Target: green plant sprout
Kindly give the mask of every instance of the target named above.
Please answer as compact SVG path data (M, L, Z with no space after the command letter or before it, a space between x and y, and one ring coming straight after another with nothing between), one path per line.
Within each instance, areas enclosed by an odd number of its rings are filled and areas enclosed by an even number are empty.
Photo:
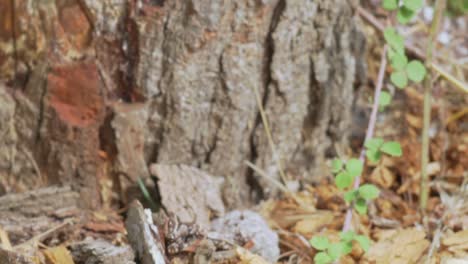
M361 186L356 190L351 190L345 193L344 196L345 201L354 205L354 209L360 214L366 214L367 212L367 206L368 202L378 197L379 193L379 189L374 185L370 184L365 184Z
M389 93L381 90L386 62L384 56L388 57L393 70L390 77L391 82L400 89L407 88L409 81L418 83L425 79L426 69L418 59L409 61L405 53L404 39L393 26L384 30L384 38L387 45L384 49L382 62L375 94L375 100L362 153L360 159L352 158L345 162L340 159L334 159L331 164L331 169L333 173L336 186L341 190L347 190L343 195L344 200L349 204L348 210L343 230L340 234L340 241L332 244L327 237L319 236L312 237L310 245L318 251L314 258L314 262L320 264L328 264L336 261L342 256L350 253L355 240L366 253L372 243L369 238L363 235L359 235L348 229L352 219L351 208L360 214L366 214L368 203L379 196L379 190L374 184L364 184L360 186L360 177L363 172L365 157L371 162L378 162L384 154L395 157L403 156L400 144L394 140L386 142L381 138L372 138L375 123L377 108L381 111L391 103L392 97ZM397 20L403 24L409 22L423 5L422 0L385 0L381 3L386 10L397 10Z
M397 19L399 23L404 24L408 23L422 7L423 5L423 0L405 0L401 1L397 0L384 0L382 3L383 8L390 11L394 11L397 10Z
M390 156L399 157L402 155L402 151L401 147L399 143L394 141L384 142L383 138L373 138L371 139L366 141L364 145L366 149L366 155L369 161L374 162L378 162L380 159L383 153L390 155Z
M331 263L337 260L342 256L350 253L352 249L353 241L356 241L365 252L370 248L370 239L362 235L358 235L352 231L340 232L340 242L336 243L331 243L326 237L320 236L313 237L310 241L310 243L315 249L319 251L314 258L315 263L322 263L324 264ZM363 161L353 158L345 162L339 159L334 159L331 164L332 173L336 174L335 179L335 183L338 188L342 190L351 187L355 177L362 174L363 170ZM364 184L357 189L349 191L344 194L344 200L349 203L353 204L356 211L361 214L367 213L367 203L372 200L378 197L379 191L377 187L371 184Z
M382 91L379 98L379 109L380 111L384 111L385 108L391 103L392 99L392 95L389 93L385 91Z
M407 57L404 50L404 39L394 28L390 27L384 30L384 38L386 42L390 48L388 53L388 57L392 66L393 71L390 77L391 82L396 86L401 89L407 87L409 80L417 83L421 82L424 78L426 74L426 70L424 66L421 61L417 60L408 61Z
M351 253L354 241L358 243L361 248L365 251L369 250L370 244L369 238L363 235L358 235L353 231L348 231L340 234L340 241L335 243L330 242L328 238L323 236L316 236L311 239L310 243L315 249L319 251L314 258L314 262L317 264L326 264L331 263L337 260L342 256Z
M332 172L336 174L335 183L338 188L342 190L348 187L353 183L354 177L361 174L363 169L363 165L361 161L357 159L352 159L348 160L345 165L340 159L334 159L332 162Z

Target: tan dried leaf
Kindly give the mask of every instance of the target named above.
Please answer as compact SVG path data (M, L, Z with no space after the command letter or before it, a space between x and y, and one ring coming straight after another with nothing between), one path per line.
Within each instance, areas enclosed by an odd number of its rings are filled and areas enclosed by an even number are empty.
M468 249L468 230L463 230L465 231L460 231L456 233L449 235L442 239L442 243L443 245L448 247L457 246L462 246L462 248L464 248Z
M74 264L73 258L72 257L70 253L65 246L59 246L57 247L49 248L43 251L44 256L45 254L46 262L49 264Z
M380 186L384 188L388 188L392 186L395 181L395 176L387 167L383 166L377 166L372 172L370 176L371 181Z
M239 258L240 258L240 262L237 263L239 264L268 264L268 262L258 255L254 254L247 250L241 247L237 247L236 250L236 252Z
M412 127L417 129L421 129L422 127L422 119L418 116L412 115L408 113L408 114L405 115L406 120L408 124Z
M296 223L292 230L293 232L298 233L305 235L314 233L315 232L320 228L330 223L333 219L333 213L329 211L319 211L317 213L305 216L304 218Z
M428 247L430 243L425 238L426 235L424 231L418 230L414 228L403 229L390 236L383 239L371 246L370 250L366 253L365 257L368 261L385 264L388 263L417 263Z

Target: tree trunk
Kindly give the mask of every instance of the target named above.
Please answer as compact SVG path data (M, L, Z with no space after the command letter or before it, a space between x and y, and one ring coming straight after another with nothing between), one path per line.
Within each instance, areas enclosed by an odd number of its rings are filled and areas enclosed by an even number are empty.
M228 199L232 206L276 193L270 182L260 177L244 164L249 160L272 177L280 179L276 159L269 145L256 98L256 91L267 116L274 144L288 177L305 181L313 181L325 175L321 168L326 155L333 154L333 144L346 145L354 89L365 73L363 58L364 40L355 23L351 2L340 0L67 0L44 1L25 0L21 1L0 1L0 8L5 14L0 19L0 78L5 85L0 88L0 178L9 191L54 184L70 184L80 191L86 207L97 207L112 198L104 192L111 187L123 189L126 181L149 176L148 165L152 163L186 164L198 167L214 175L232 179L235 196Z

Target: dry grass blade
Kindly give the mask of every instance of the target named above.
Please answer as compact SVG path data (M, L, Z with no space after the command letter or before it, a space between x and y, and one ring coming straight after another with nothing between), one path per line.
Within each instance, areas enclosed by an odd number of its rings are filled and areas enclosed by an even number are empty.
M446 80L455 86L455 88L459 89L461 92L468 93L468 86L464 83L458 80L453 76L444 70L439 66L433 63L431 63L431 68L439 74Z
M265 179L269 181L281 190L286 196L290 197L299 205L305 209L311 209L315 210L315 208L311 208L311 206L305 203L294 193L288 190L285 185L265 173L265 172L249 161L245 161L246 165L254 171L259 175Z
M253 89L255 94L257 105L258 106L262 121L267 137L268 143L275 159L280 174L281 180L285 183L286 183L286 179L283 168L281 163L281 159L278 153L277 152L276 147L274 143L269 125L262 103L258 89L256 85L253 85L254 89Z
M266 135L267 135L267 140L277 165L281 179L284 185L286 183L286 179L284 171L282 166L281 159L274 143L268 121L266 115L265 111L264 111L262 99L261 99L258 87L258 82L254 82L256 83L252 86L254 92L257 105L259 109L260 114ZM261 50L259 43L258 36L258 34L255 34L255 43L258 50ZM256 23L254 23L255 31L256 32L258 32Z
M273 184L284 193L286 194L290 194L291 193L286 187L286 186L272 177L268 175L262 170L255 165L249 161L245 161L246 165L254 171L259 175Z
M19 248L26 247L29 245L33 245L42 240L43 240L53 233L62 228L63 228L68 225L73 223L74 220L72 219L67 219L67 220L60 224L42 233L35 236L23 243L15 246L14 248Z

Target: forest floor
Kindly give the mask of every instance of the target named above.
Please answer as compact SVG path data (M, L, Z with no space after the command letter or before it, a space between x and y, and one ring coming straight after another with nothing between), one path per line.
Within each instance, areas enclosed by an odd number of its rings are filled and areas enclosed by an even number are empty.
M356 232L371 237L372 243L367 253L355 244L351 253L341 258L339 263L468 263L468 95L459 90L441 74L432 76L434 84L430 133L430 160L428 168L430 179L430 193L426 213L422 215L418 207L421 190L421 132L423 125L423 94L421 85L414 85L402 90L396 88L386 79L384 87L394 98L392 105L379 114L375 135L401 142L404 157L386 157L377 163L366 164L363 175L364 182L374 184L380 188L380 195L370 206L366 215L353 214L353 226ZM76 195L68 189L51 188L41 193L1 197L0 202L16 201L7 206L0 204L0 209L31 211L18 216L14 212L9 218L19 222L30 222L29 231L41 225L50 226L49 230L29 238L18 246L12 246L10 241L34 232L18 230L12 235L0 229L0 263L46 263L59 264L82 263L133 263L134 254L140 254L141 263L163 263L170 255L173 263L186 263L189 256L194 263L268 263L268 249L259 249L255 239L245 239L239 248L226 238L210 239L225 242L224 246L206 240L206 234L194 226L175 223L171 220L152 223L159 216L153 213L153 219L148 220L148 212L138 203L127 204L117 211L110 205L87 216L85 222L75 223L74 219L82 217L76 207ZM347 205L342 197L343 192L336 187L331 172L324 171L324 181L303 187L301 191L283 193L282 198L267 200L255 206L253 210L260 214L279 239L279 263L312 263L317 252L308 241L316 235L326 236L332 241L337 240L344 223ZM355 126L352 130L351 149L342 150L342 156L358 156L361 147L375 86L384 42L379 24L384 24L392 18L376 4L361 7L359 20L367 38L368 82L363 85L356 103ZM434 62L466 86L468 49L466 36L468 25L466 17L446 17L437 40ZM431 16L431 7L425 7L420 16L405 28L407 42L411 46L410 57L417 58L424 54ZM209 197L200 202L195 198L193 202L203 210L224 210L216 204L220 197ZM158 207L145 195L139 194L145 207ZM52 206L55 210L53 215L41 215L42 210L49 211ZM138 244L136 253L129 248L127 244ZM206 218L199 221L209 221L210 213L200 214ZM198 184L214 184L202 176L204 180ZM261 231L264 235L268 241L269 230ZM212 262L205 259L209 256L219 260ZM165 256L155 256L156 252L166 252ZM259 223L253 215L251 224ZM171 168L154 168L160 172ZM135 192L146 191L144 187ZM100 239L91 241L84 238Z

